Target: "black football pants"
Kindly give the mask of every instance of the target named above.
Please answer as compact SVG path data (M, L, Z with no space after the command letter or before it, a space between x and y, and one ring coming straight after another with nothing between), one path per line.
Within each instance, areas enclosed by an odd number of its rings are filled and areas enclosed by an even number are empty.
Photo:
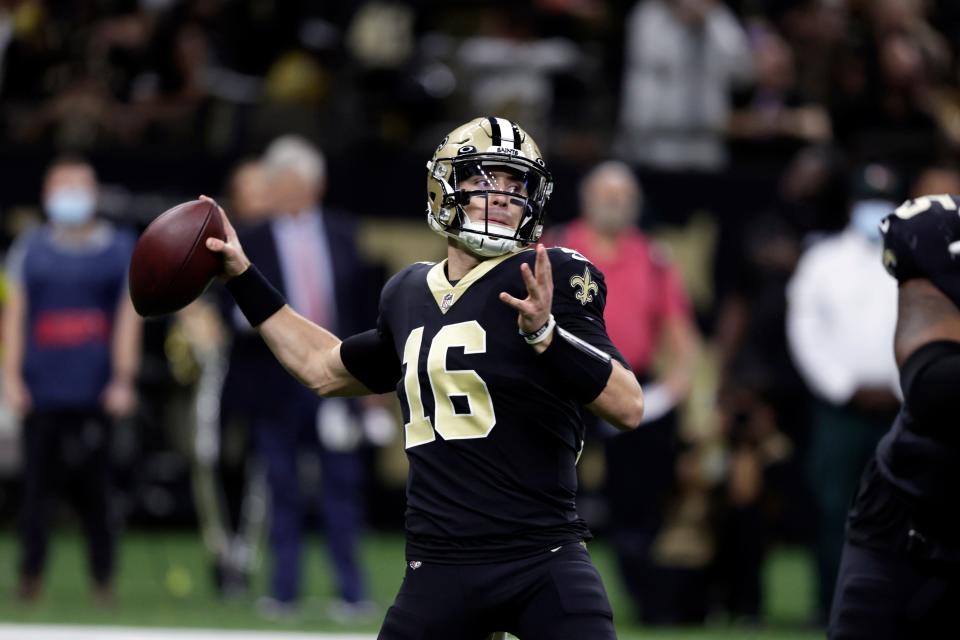
M20 571L24 577L41 577L46 561L50 524L56 494L61 493L72 500L86 535L91 574L98 584L105 584L112 577L114 560L114 533L108 508L109 480L110 422L100 410L83 411L37 411L26 417L23 424L23 496L20 525L21 552Z
M553 551L547 550L533 557L508 562L472 565L451 565L409 562L403 583L392 607L388 611L377 640L483 640L495 631L507 631L525 640L615 640L612 611L600 577L583 545L572 542Z
M846 542L844 546L828 633L830 640L880 640L940 638L950 636L948 629L956 627L956 617L960 609L960 566L911 558L907 555L873 550Z

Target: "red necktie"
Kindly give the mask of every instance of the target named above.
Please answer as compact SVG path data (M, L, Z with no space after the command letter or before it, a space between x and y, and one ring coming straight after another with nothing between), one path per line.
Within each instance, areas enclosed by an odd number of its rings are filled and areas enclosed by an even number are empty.
M302 315L317 324L329 328L326 311L324 282L318 257L315 250L316 246L316 230L313 224L301 224L297 230L295 242L296 252L295 259L297 271L297 284L299 288L300 298L305 308L300 311ZM310 218L306 217L303 222L311 222Z

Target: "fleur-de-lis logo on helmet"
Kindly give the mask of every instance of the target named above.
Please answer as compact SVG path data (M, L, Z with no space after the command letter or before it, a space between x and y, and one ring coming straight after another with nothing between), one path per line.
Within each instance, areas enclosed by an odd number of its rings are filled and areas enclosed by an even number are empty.
M593 301L595 294L599 294L599 285L592 279L589 267L585 267L583 276L577 275L570 278L570 285L576 289L575 297L584 306L588 303Z

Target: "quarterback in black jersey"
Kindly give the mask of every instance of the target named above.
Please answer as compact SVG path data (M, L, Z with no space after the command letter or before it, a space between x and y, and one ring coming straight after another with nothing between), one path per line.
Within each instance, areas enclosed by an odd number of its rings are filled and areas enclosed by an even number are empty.
M284 366L319 395L356 395L396 391L401 401L410 469L407 488L407 572L402 586L380 629L381 640L482 640L494 632L508 631L525 640L604 640L616 637L607 595L583 545L591 533L576 511L576 467L585 431L578 409L581 405L622 429L636 428L642 416L643 398L639 384L606 334L603 313L606 291L603 275L578 252L537 245L553 183L535 141L515 123L499 117L480 117L456 129L443 140L427 165L427 219L431 228L448 238L447 259L439 263L417 263L396 274L382 290L377 328L342 340L293 312L251 266L225 216L227 242L211 239L206 246L224 256L224 277L239 306Z
M899 283L898 318L894 348L900 372L904 403L893 425L877 446L875 457L865 471L850 514L828 634L833 639L931 638L948 636L960 605L960 442L955 399L960 378L960 196L936 195L910 199L880 223L884 239L883 263Z

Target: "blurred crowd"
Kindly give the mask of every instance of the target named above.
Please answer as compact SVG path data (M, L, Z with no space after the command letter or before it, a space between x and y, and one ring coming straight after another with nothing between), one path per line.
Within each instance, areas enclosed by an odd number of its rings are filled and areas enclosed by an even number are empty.
M423 165L444 132L469 117L487 113L518 121L540 141L557 186L548 210L548 238L585 254L608 274L608 327L647 391L648 420L636 433L617 436L595 423L581 462L581 511L596 532L612 541L637 617L650 624L695 624L717 615L759 624L765 608L761 569L771 544L808 544L817 563L816 624L829 610L846 512L861 470L899 405L900 393L892 351L895 282L883 272L877 223L904 199L930 193L960 193L960 5L944 0L580 0L318 3L265 0L0 0L0 168L7 177L0 199L0 245L8 252L6 309L23 281L22 235L51 212L49 167L65 154L96 171L96 212L118 227L138 232L164 208L202 193L222 195L234 222L261 238L291 301L350 327L371 326L376 312L360 294L378 290L403 242L430 243L423 217ZM393 405L385 400L362 406L325 405L327 428L314 429L316 405L287 418L251 403L261 378L230 387L238 357L260 362L245 328L214 287L200 304L173 318L145 323L136 375L137 411L110 411L124 426L111 432L117 514L126 525L200 526L223 593L245 592L267 520L272 554L295 566L304 523L326 525L341 591L333 614L346 619L371 614L353 546L364 524L396 528L402 516L402 442ZM4 371L5 405L0 413L0 515L12 523L22 503L16 423L24 411ZM299 575L275 576L264 616L288 616L296 599ZM280 476L305 433L316 443L316 458L292 477ZM261 434L259 422L297 422L283 448ZM294 245L322 211L321 242L306 249ZM322 258L318 271L337 277L300 283L290 275ZM326 495L311 509L292 488L313 483ZM110 561L102 560L94 579L103 588ZM4 323L5 362L16 334ZM348 296L360 307L346 320ZM299 286L327 297L314 302ZM349 245L357 258L338 256Z

